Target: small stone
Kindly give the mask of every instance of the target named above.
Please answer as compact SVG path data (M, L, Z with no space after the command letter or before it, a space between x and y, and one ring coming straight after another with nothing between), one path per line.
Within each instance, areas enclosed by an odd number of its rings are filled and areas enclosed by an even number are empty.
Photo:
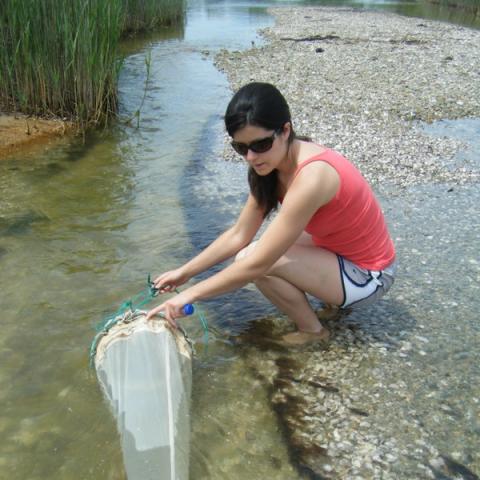
M433 468L437 469L441 469L445 467L445 463L443 459L440 457L437 457L430 459L429 463Z

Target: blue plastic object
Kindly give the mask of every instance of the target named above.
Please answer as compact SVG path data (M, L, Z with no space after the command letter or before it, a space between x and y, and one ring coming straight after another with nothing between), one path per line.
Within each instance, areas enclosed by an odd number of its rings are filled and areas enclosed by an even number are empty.
M194 306L191 304L187 304L183 306L183 311L185 315L192 315L194 312Z

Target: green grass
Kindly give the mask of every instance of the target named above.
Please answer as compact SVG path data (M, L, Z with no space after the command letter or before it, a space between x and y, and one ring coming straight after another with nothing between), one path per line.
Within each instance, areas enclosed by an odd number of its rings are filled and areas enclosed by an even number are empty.
M105 124L115 114L117 105L117 81L122 62L118 52L119 39L124 33L148 29L159 25L173 23L183 15L183 0L0 0L0 108L4 111L15 111L42 116L56 116L65 117L77 123L82 130L92 125Z
M122 30L126 33L147 30L160 26L165 26L174 24L181 20L184 14L185 6L184 1L174 0L124 0L126 14Z

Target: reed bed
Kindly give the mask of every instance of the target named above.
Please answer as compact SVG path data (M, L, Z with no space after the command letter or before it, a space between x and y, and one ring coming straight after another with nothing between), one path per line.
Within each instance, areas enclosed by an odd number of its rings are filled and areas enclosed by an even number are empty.
M72 120L83 130L92 125L104 124L115 114L117 107L117 81L122 62L118 49L119 38L126 32L138 31L173 22L179 19L183 12L183 0L107 0L1 0L2 8L0 12L0 110L14 111L41 116L58 116Z
M165 26L175 24L183 19L185 7L185 2L177 0L123 0L125 7L125 17L122 29L124 33L136 32L151 29L160 26Z

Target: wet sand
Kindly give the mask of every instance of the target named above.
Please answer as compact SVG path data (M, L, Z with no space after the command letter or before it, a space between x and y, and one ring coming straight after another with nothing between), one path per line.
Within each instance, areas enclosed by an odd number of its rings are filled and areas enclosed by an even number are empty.
M31 152L39 148L43 148L56 139L64 136L68 133L73 131L73 124L59 120L54 120L35 118L20 114L12 114L8 115L0 113L0 159L9 157L19 152Z

